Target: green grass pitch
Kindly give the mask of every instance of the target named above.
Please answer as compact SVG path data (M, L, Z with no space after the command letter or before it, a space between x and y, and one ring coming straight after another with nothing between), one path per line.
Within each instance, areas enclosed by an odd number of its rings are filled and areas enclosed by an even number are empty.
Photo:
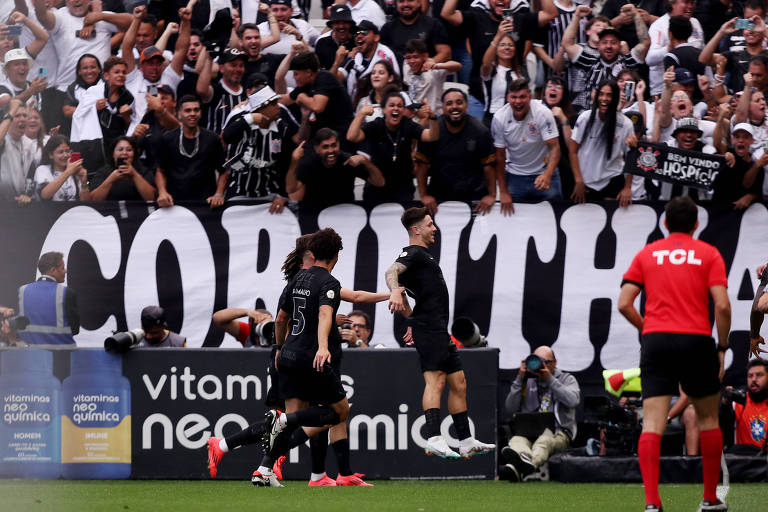
M255 488L247 481L60 481L0 480L0 510L12 512L41 511L69 512L104 511L199 511L216 512L239 511L348 511L365 512L388 511L420 512L491 511L515 512L614 511L621 512L644 509L643 492L641 484L567 484L551 482L533 482L516 484L500 481L375 481L375 487L308 488L306 481L287 481L285 489ZM765 483L732 485L728 499L731 512L765 512L768 508L768 488ZM661 485L661 493L665 512L695 511L701 498L701 485Z

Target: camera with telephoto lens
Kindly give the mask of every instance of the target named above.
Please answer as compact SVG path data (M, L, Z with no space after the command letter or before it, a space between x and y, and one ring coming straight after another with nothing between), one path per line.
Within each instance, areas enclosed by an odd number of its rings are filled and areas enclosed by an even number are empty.
M28 326L30 322L29 318L23 315L17 315L7 318L6 320L8 323L9 328L13 331L20 331L24 330Z
M485 336L481 334L478 326L470 317L457 317L454 321L451 327L451 334L466 348L484 347L488 344Z
M352 341L347 341L348 346L351 347L360 347L363 343L364 342L360 339L355 340L357 341L351 342ZM352 328L352 324L348 323L346 323L339 327L339 332L340 334L342 330L351 330Z
M535 354L529 354L525 359L525 363L527 371L527 377L529 378L538 376L535 374L540 371L544 367L544 362L540 357Z
M742 389L730 388L724 388L721 393L723 400L730 402L734 402L742 405L746 403L746 390Z
M104 340L104 347L107 352L120 353L124 353L137 346L141 342L145 335L145 331L141 327L123 332L114 332L112 336L108 337Z
M254 346L258 346L267 347L273 345L275 342L275 322L272 320L267 320L256 324L253 318L249 318L250 335L249 333L250 342Z

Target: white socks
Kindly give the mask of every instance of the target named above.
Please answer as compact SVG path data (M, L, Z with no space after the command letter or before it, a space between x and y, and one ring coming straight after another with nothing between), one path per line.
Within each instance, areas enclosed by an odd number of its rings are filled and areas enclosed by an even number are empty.
M326 477L326 473L324 472L319 474L315 473L311 473L311 481L317 481L321 480Z
M224 438L221 438L219 442L219 449L226 453L230 450L229 449L226 442Z

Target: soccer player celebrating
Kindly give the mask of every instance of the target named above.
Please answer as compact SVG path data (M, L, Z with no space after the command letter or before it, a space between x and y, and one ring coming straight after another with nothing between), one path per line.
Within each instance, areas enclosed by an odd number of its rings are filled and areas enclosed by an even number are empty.
M468 458L493 451L496 445L482 443L471 437L467 413L466 394L466 381L456 346L452 343L447 327L449 314L448 291L439 266L427 249L435 240L436 227L427 209L414 207L407 210L402 215L401 220L409 235L409 246L404 248L399 257L385 273L386 282L392 292L389 304L391 311L407 315L406 307L400 290L401 284L416 301L410 320L411 337L418 352L425 382L423 401L428 432L428 439L425 451L428 455L435 455L448 459ZM440 404L442 392L447 382L449 389L448 406L460 441L458 453L451 449L440 433Z
M717 248L691 237L698 225L696 204L687 195L671 199L665 207L665 225L669 231L668 237L649 244L636 255L623 278L618 304L619 311L642 333L640 366L643 382L643 429L638 446L638 455L646 496L646 511L662 511L661 500L658 490L660 443L666 426L671 397L677 393L678 383L694 404L700 433L700 449L702 457L704 492L699 511L723 511L728 509L727 504L719 500L716 494L723 443L718 417L719 388L724 372L724 354L727 349L731 315L724 261ZM718 343L714 344L708 310L709 294L713 297ZM645 317L641 316L634 306L634 301L644 287L646 296Z

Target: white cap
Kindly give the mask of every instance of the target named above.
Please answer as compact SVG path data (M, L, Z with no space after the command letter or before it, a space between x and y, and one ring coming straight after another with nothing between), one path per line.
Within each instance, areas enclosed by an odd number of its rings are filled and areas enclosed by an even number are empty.
M30 67L33 65L34 61L30 56L26 50L22 48L12 49L7 51L4 57L4 66L13 61L23 60L27 60Z
M273 101L277 101L280 97L270 86L264 86L249 96L249 105L252 110L257 110L260 108Z
M732 134L735 134L735 132L740 130L745 131L750 134L754 139L755 135L755 129L751 124L746 122L742 122L735 125L731 131Z

